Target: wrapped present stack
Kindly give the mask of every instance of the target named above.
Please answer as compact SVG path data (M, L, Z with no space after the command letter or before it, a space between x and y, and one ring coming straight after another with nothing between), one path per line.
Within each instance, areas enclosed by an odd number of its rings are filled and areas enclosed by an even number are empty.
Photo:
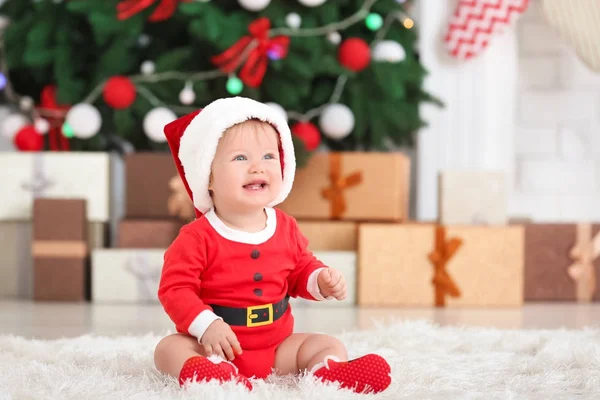
M404 220L399 222L385 223L374 221L360 223L358 230L358 278L357 303L362 306L425 307L493 307L518 306L523 303L524 227L508 225L505 186L502 174L491 172L459 171L442 171L439 176L439 220L426 223Z
M399 223L408 219L410 171L410 160L400 153L354 152L330 152L313 154L306 166L297 171L294 186L288 198L278 207L295 218L298 222L300 228L309 241L309 249L325 263L342 271L348 283L348 295L346 300L317 303L305 301L301 299L291 299L291 304L301 307L350 306L357 304L357 294L360 287L360 249L358 233L361 225L368 222Z
M70 241L85 237L88 249L101 248L106 246L108 242L107 232L111 212L110 207L110 154L103 152L69 152L42 151L38 152L0 152L0 180L7 195L0 198L0 234L3 239L0 245L0 298L31 299L53 298L39 295L35 288L36 273L32 248L32 239L38 232L39 221L35 221L34 205L37 200L48 199L56 199L85 201L85 217L77 216L77 224L82 220L86 227L86 233L73 231L74 238L66 238ZM51 220L52 216L42 212L39 216L47 223L55 223L62 224L62 220ZM81 295L78 288L77 293L71 292L66 298L80 299ZM46 239L53 240L51 232L46 232Z
M94 302L152 303L158 301L157 294L164 252L176 237L182 226L195 218L193 206L177 173L171 154L162 152L137 152L125 155L125 216L119 222L116 248L100 249L92 252L92 290Z

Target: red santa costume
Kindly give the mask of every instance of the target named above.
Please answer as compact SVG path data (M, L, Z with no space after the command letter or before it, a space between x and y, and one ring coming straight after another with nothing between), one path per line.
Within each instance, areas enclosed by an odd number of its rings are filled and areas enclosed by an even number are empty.
M232 363L198 358L188 360L181 372L180 383L195 374L198 378L226 380L228 376L236 378L251 388L251 384L244 377L264 378L272 372L277 347L293 332L294 319L288 301L290 296L319 301L326 300L320 293L317 281L318 274L325 266L307 248L308 242L299 230L294 218L273 207L285 200L292 188L296 164L291 133L283 116L269 106L247 98L236 97L216 100L203 109L180 118L165 127L165 133L179 173L195 207L197 219L182 228L178 236L166 251L158 295L160 301L179 332L193 336L199 341L210 324L218 318L228 322L239 341L244 354L236 356ZM280 135L280 158L282 166L282 192L266 207L267 223L263 230L253 233L239 231L226 226L217 215L208 188L212 163L220 138L227 128L252 118L262 120L272 125ZM326 380L338 381L347 387L357 386L384 389L389 385L389 366L379 356L370 355L343 364L330 359L314 369L314 374ZM360 376L366 369L380 368L381 376L374 381Z

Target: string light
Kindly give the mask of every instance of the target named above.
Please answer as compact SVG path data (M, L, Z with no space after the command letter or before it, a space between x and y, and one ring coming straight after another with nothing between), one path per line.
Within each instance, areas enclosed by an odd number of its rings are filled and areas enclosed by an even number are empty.
M384 21L381 15L370 11L378 0L365 0L361 8L349 17L337 22L314 28L285 27L269 29L269 37L281 35L292 37L326 36L329 41L335 44L339 43L341 37L339 32L361 22L365 23L368 29L378 31L376 37L370 44L371 49L384 38L394 21L399 21L407 29L411 29L415 22L402 11L388 14ZM228 93L235 96L244 90L244 83L234 74L229 74L217 69L206 71L187 73L176 71L154 73L152 62L148 60L143 64L142 73L128 76L135 85L137 93L143 97L155 107L165 107L177 113L183 114L195 111L198 107L166 104L154 95L144 84L173 80L185 82L182 92L184 101L192 97L186 92L191 86L193 82L211 80L229 75L225 85ZM333 92L328 102L303 114L295 111L287 111L288 118L299 121L307 121L318 116L328 104L337 103L343 93L348 76L342 73L338 78ZM50 110L34 106L29 115L33 121L42 117L64 118L67 112L62 110ZM4 89L8 100L17 104L21 97L13 92L9 81L4 74L0 71L0 89ZM93 104L101 96L104 85L106 81L101 81L81 102ZM258 44L257 40L253 39L242 53L240 65L245 62L249 54ZM8 71L5 62L4 39L2 35L0 39L0 54L1 70ZM149 45L151 38L146 34L142 34L138 39L138 45L143 48ZM269 59L276 60L281 59L281 54L278 48L271 48L268 52ZM62 127L63 136L74 137L73 127L66 123ZM401 1L397 3L405 3L407 0Z

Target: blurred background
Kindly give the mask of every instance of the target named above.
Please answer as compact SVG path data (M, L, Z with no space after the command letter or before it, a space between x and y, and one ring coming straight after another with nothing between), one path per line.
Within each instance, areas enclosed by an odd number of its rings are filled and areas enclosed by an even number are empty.
M300 329L326 329L317 320L336 321L336 329L362 326L375 317L431 318L444 323L481 323L507 327L589 324L598 314L598 257L600 249L598 165L600 110L600 50L598 41L600 8L587 1L519 0L453 1L419 0L0 0L0 235L0 331L44 337L93 332L112 333L168 329L171 325L155 299L164 252L183 225L194 219L192 205L179 178L163 132L164 125L221 97L241 95L265 102L285 116L293 132L298 165L294 190L280 208L297 218L316 255L344 272L351 288L349 299L339 303L317 304L295 299Z

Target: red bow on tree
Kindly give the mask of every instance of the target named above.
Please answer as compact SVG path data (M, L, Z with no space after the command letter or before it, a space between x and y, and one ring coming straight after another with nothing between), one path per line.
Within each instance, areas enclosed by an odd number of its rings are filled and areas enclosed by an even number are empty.
M117 16L119 20L124 20L130 18L154 4L158 0L124 0L117 5ZM148 19L149 21L154 22L162 21L170 18L176 10L179 2L188 2L192 0L159 0L160 2Z
M269 58L274 59L286 58L290 40L288 36L280 36L269 38L270 20L265 17L261 17L252 22L249 26L249 31L252 36L244 36L233 45L222 53L211 58L212 63L218 66L220 70L226 73L233 72L244 60L245 52L248 46L254 42L253 47L250 51L240 72L239 77L244 83L250 87L259 87L266 72Z
M57 115L65 113L69 110L70 106L68 105L59 105L56 99L56 86L52 85L46 85L41 92L39 108L50 111L57 111L56 116L47 114L46 118L50 124L50 128L48 132L49 145L50 149L54 151L61 150L68 151L70 147L68 139L62 134L62 128L65 118Z

